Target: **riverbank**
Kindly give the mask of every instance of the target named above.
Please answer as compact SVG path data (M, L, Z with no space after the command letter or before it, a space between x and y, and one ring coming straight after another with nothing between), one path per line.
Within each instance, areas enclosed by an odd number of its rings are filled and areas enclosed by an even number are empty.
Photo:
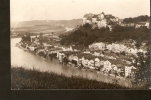
M92 69L88 69L77 67L67 64L68 65L63 65L59 63L58 59L54 59L53 61L48 58L50 57L44 59L44 57L39 55L35 55L35 53L29 51L29 52L22 50L24 48L19 49L18 47L14 47L16 46L14 45L20 41L18 40L15 42L13 42L14 40L10 43L12 43L12 48L13 48L11 52L13 58L11 62L12 62L12 65L16 65L20 67L28 68L28 66L31 70L34 65L34 68L39 70L42 71L47 71L51 72L51 71L60 75L60 74L65 76L68 77L74 76L77 77L85 78L91 80L95 80L99 82L109 83L113 83L113 80L116 80L118 85L131 88L140 89L148 89L143 86L142 88L142 85L137 86L133 84L132 85L132 81L126 78L117 76L115 78L115 76L111 74L109 75L100 71L96 71ZM139 82L134 82L137 83ZM19 63L18 61L19 59Z
M37 70L31 70L25 69L21 67L12 67L11 70L11 85L12 89L130 89L128 88L114 84L102 82L100 82L93 80L89 80L87 79L74 76L70 77L67 77L63 75L57 75L56 73L50 72L41 72ZM114 80L113 81L114 83Z

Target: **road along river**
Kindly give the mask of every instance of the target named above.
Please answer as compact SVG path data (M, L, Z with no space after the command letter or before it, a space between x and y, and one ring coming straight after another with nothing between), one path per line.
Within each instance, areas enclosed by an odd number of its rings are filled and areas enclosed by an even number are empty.
M89 79L91 79L104 82L108 82L112 83L114 81L111 79L115 79L115 77L113 76L108 76L98 72L84 69L80 69L78 68L65 65L60 64L56 61L51 61L47 59L45 59L41 57L27 51L25 51L15 46L21 39L22 38L12 38L11 41L11 63L12 67L15 66L19 67L23 67L27 69L33 69L33 68L38 70L43 71L53 72L57 74L61 74L66 76L69 77L73 76L77 76ZM130 87L131 87L131 83L130 81L123 78L121 80L119 77L118 82L118 84L123 86Z

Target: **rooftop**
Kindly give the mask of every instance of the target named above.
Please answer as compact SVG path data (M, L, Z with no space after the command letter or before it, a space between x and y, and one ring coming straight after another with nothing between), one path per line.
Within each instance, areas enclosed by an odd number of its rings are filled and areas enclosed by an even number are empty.
M98 15L93 15L92 19L93 18L98 18Z

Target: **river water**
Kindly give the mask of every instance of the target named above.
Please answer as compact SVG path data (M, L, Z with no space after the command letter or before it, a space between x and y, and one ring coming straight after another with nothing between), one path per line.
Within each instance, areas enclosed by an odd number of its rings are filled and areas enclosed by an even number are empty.
M45 59L39 56L37 56L27 51L25 51L15 46L15 44L19 42L22 39L20 38L12 38L11 41L11 63L12 67L15 66L19 67L23 67L27 69L33 69L33 68L38 70L43 71L53 72L57 74L62 74L68 77L75 76L77 76L89 79L98 80L96 81L112 82L112 79L114 79L114 77L112 77L95 72L97 71L92 71L83 69L75 68L76 67L67 66L60 64L59 63L55 61L51 61L47 59ZM130 86L130 84L127 80L121 79L119 81L120 86L121 85Z
M51 61L35 55L27 51L25 51L15 46L15 44L19 42L22 39L18 38L15 38L11 39L11 65L20 67L24 67L29 69L33 69L34 66L34 69L37 69L41 71L47 71L54 72L58 74L64 74L64 75L69 77L72 76L76 76L91 77L89 78L93 77L93 73L92 76L90 72L88 75L86 71L85 71L74 67L62 65L55 61Z

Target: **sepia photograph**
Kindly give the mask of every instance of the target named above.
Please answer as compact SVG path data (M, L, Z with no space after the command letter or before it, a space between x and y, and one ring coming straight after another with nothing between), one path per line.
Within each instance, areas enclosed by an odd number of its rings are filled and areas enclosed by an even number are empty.
M88 89L117 90L147 90L151 89L151 78L150 55L150 27L150 0L10 0L10 33L11 79L11 90L55 90L80 89L84 90Z

